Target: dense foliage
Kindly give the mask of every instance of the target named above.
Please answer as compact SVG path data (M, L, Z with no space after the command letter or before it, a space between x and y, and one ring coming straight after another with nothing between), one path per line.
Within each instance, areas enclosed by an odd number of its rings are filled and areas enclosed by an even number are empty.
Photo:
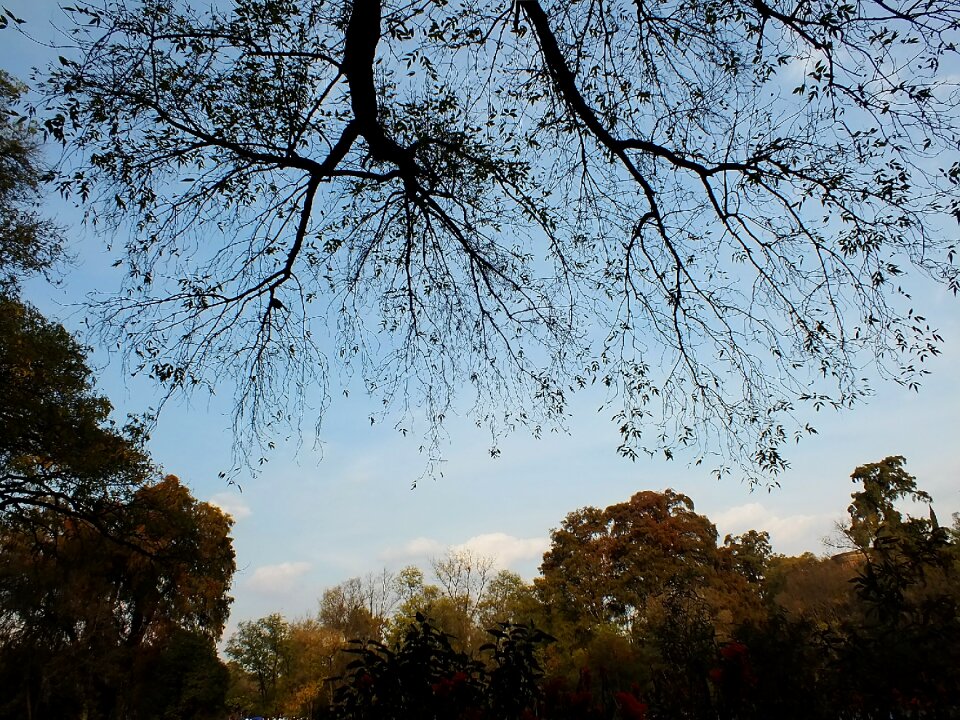
M47 717L117 720L124 718L214 717L223 706L227 674L214 649L227 618L230 599L227 594L235 567L229 519L213 506L197 501L173 475L161 479L145 450L142 427L135 423L121 429L112 424L110 402L96 392L83 349L67 331L15 297L0 295L0 504L0 689L0 718Z
M539 686L542 671L535 651L537 646L552 639L531 625L517 625L505 622L487 632L494 641L480 646L479 652L488 662L470 658L466 653L453 649L450 637L418 613L393 650L377 641L367 641L344 651L359 656L347 665L334 696L332 717L345 719L398 720L415 717L431 720L462 719L518 720L538 705L541 693Z
M60 324L46 320L38 311L15 297L0 296L0 434L0 515L26 517L32 509L44 508L102 523L110 503L127 497L155 471L143 449L142 427L136 421L124 428L115 427L111 419L112 406L106 398L96 392L83 348Z
M40 136L37 127L18 111L17 104L26 88L0 69L0 292L8 293L15 289L24 275L48 270L59 260L62 250L62 238L58 229L52 222L43 218L37 210L41 197L41 182L46 173L39 153ZM1 30L7 22L0 22Z
M257 684L248 656L234 651L232 703L238 710L315 718L405 718L594 720L717 719L726 720L875 720L960 717L960 518L953 528L940 527L931 508L926 518L903 514L903 499L931 501L905 470L901 456L857 468L852 477L857 486L842 533L850 549L832 557L775 555L765 532L751 531L719 542L714 526L680 493L647 491L603 510L589 507L570 513L554 532L538 577L529 585L507 571L476 573L490 564L461 550L434 561L435 586L416 567L354 579L326 591L318 618L290 623L275 615L243 626L229 645L238 649L256 629L280 640L264 658L275 671L267 704L248 690ZM302 673L307 657L314 673ZM303 643L305 633L318 641Z
M229 534L230 521L214 507L195 501L174 476L142 485L129 500L110 509L110 534L104 534L95 523L51 510L38 510L25 522L13 517L0 521L0 688L0 718L51 717L99 720L182 718L216 718L223 707L228 673L216 654L215 643L222 633L230 600L227 594L234 569L234 555Z
M50 268L59 255L59 236L35 212L41 172L34 128L13 110L20 87L0 71L0 719L129 720L221 719L229 676L214 647L223 631L231 599L227 594L235 567L229 518L209 504L197 501L175 476L162 477L146 453L143 426L135 420L122 428L113 423L111 403L96 391L85 350L61 324L49 320L19 297L24 277Z
M4 390L0 399L0 689L0 718L51 717L100 720L219 717L227 687L227 671L216 655L215 643L223 631L231 598L227 594L235 567L230 530L232 521L211 505L197 501L175 476L160 478L145 451L138 426L124 432L110 424L110 403L95 392L83 350L61 325L45 320L37 311L14 298L0 297L0 373Z

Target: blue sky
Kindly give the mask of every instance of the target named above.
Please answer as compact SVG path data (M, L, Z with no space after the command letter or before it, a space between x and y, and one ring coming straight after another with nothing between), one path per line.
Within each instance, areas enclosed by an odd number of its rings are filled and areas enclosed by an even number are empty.
M753 528L770 530L775 550L785 553L824 552L821 541L843 516L852 487L848 476L855 466L894 454L904 455L922 487L932 494L941 519L960 510L960 457L957 450L960 421L960 320L955 299L940 288L925 286L915 293L917 305L946 338L944 355L929 362L934 373L919 394L876 379L874 401L844 414L829 412L810 418L821 433L804 441L790 453L791 469L781 477L781 489L752 491L732 478L716 481L705 467L689 467L682 455L672 462L644 457L634 462L617 457L618 433L608 411L597 413L601 398L587 391L573 400L568 433L550 433L537 441L522 433L504 440L498 460L488 456L489 436L465 418L452 418L442 477L424 479L411 489L425 465L415 437L403 438L388 424L371 426L368 418L374 404L358 391L345 398L336 393L325 419L319 448L314 446L313 419L305 419L303 440L280 444L259 476L240 475L241 492L217 476L231 461L230 393L168 404L150 444L151 454L167 471L179 475L199 498L214 502L233 514L238 565L231 625L275 611L294 617L313 612L322 589L353 576L414 563L426 568L429 559L454 546L467 546L530 578L535 574L550 531L568 512L585 505L603 506L622 501L638 490L671 487L688 494L724 535ZM76 305L91 289L110 289L120 281L100 237L79 226L79 213L52 199L46 211L66 228L76 262L68 266L59 288L38 281L27 284L27 298L72 329L81 330L84 317ZM122 414L143 411L157 402L156 390L146 381L125 376L118 359L98 348L93 356L102 388ZM30 43L9 29L0 35L0 66L22 78L57 53ZM59 14L53 1L5 0L6 7L28 20L27 30L38 37L50 37L49 21Z

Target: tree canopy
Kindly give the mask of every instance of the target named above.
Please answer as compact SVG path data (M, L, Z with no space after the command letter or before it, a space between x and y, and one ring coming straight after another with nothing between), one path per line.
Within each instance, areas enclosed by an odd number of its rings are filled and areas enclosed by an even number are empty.
M0 699L0 718L38 717L99 718L217 717L222 709L227 683L226 670L216 657L215 643L223 632L231 599L228 593L235 566L230 529L232 521L211 505L197 501L173 475L157 482L145 484L123 500L105 498L100 511L107 519L104 523L45 507L28 514L0 516L0 685L7 690Z
M0 698L0 718L43 716L98 718L220 717L228 678L214 645L222 633L231 599L227 594L235 567L229 518L209 504L197 501L173 475L161 479L145 450L143 427L135 422L123 430L112 423L110 401L96 392L83 349L64 328L20 301L0 293L0 517L0 686L11 689Z
M97 392L85 350L61 324L49 320L19 297L23 278L49 270L62 253L56 227L35 212L43 175L36 127L14 110L21 87L0 70L0 472L0 688L0 718L43 717L96 718L222 717L229 672L216 656L215 642L223 632L231 599L227 594L235 567L229 520L219 509L196 500L173 475L162 479L146 452L144 426L135 419L122 429L111 420L112 404Z
M692 501L684 495L668 490L661 493L648 491L635 494L629 501L602 509L588 507L569 514L560 527L553 531L551 547L543 556L541 589L548 604L559 612L592 619L594 623L611 622L628 627L635 621L641 621L649 615L647 604L666 594L696 585L705 587L717 561L717 531L707 518L694 512Z
M95 390L91 371L86 361L86 351L62 325L50 321L18 296L24 278L50 270L62 257L61 237L55 225L35 212L42 198L41 184L45 177L37 125L18 110L19 99L27 89L0 69L0 388L0 522L12 516L23 520L29 512L42 508L104 524L107 520L102 509L121 500L145 481L153 468L143 449L143 430L135 421L122 430L111 423L112 404ZM0 30L8 25L5 14Z
M154 468L143 448L143 429L136 421L126 428L118 428L110 421L111 403L96 392L83 348L60 324L46 320L37 310L17 300L0 295L0 433L0 518L10 514L24 516L32 509L45 508L106 524L112 504L128 496L148 479Z
M719 454L718 473L734 462L763 473L783 468L783 443L810 431L808 409L850 406L866 394L865 362L914 386L941 338L910 302L901 274L927 276L957 292L951 215L958 215L956 43L960 13L955 2L784 0L557 1L238 0L201 10L179 0L106 1L69 6L71 42L44 82L46 128L70 150L60 189L91 202L90 218L124 232L125 288L100 300L101 314L141 370L175 391L213 383L227 372L237 381L237 418L253 439L302 412L305 391L320 410L355 371L406 431L419 416L434 450L447 413L466 404L493 433L562 424L571 391L599 381L620 427L624 456L689 448L697 461Z
M214 506L197 501L175 476L162 477L146 453L144 426L137 418L121 429L111 418L112 404L97 391L85 348L60 324L49 320L20 297L22 281L31 274L46 273L62 257L61 238L55 225L37 213L44 172L36 124L15 109L23 88L0 69L0 688L0 718L51 717L95 719L124 718L222 718L229 674L217 656L215 644L224 630L231 598L227 595L235 568L229 518ZM3 8L0 31L18 19Z
M795 558L773 553L768 533L754 529L717 543L716 529L688 497L674 491L644 491L606 508L586 507L570 513L554 531L538 575L531 584L503 570L483 584L475 574L479 559L454 550L432 564L433 585L415 566L345 582L324 594L317 616L289 623L275 614L241 626L231 640L234 709L241 715L277 713L304 718L402 718L598 720L677 720L694 718L807 720L953 718L960 712L960 588L956 581L960 558L960 515L951 528L940 527L930 507L913 516L909 500L933 501L906 471L903 457L894 456L856 468L848 518L840 527L854 549L829 557L807 553ZM401 602L369 604L389 584ZM270 691L258 699L259 677L270 677ZM368 621L347 625L351 615L362 610Z
M15 288L24 275L49 270L62 254L62 238L57 227L50 221L40 216L35 207L39 204L41 183L47 172L42 164L40 152L41 136L36 125L17 109L18 103L26 88L4 71L0 69L0 290L7 294Z

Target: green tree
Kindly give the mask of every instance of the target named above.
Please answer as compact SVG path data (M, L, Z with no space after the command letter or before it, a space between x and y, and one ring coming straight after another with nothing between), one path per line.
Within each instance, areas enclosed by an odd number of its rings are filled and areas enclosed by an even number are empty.
M478 608L479 612L478 625L485 629L490 629L502 622L521 623L530 621L536 616L539 604L532 584L525 582L519 574L505 569L494 574L487 586Z
M290 660L288 672L282 682L281 710L285 716L307 718L320 717L321 709L328 706L332 700L332 687L330 679L342 673L344 663L340 651L346 646L340 633L330 629L314 618L290 622L288 642Z
M378 574L370 573L363 577L352 578L331 588L326 589L320 599L319 620L325 627L341 632L343 639L382 640L389 617L399 601L397 577L385 569Z
M767 568L772 556L769 533L765 531L751 530L740 535L735 536L727 535L724 539L724 549L737 572L753 583L762 583L766 575Z
M841 657L849 676L856 679L851 690L874 717L908 717L923 712L960 712L960 613L960 593L957 589L956 549L952 547L950 533L938 523L929 494L917 488L916 479L905 471L905 458L896 456L856 468L851 479L863 487L853 494L847 535L863 555L855 583L856 593L863 606L863 619L848 631L850 636ZM903 513L895 504L904 500L928 502L927 517L914 517Z
M153 470L143 450L144 429L134 422L121 430L110 422L110 401L96 393L84 350L62 326L48 320L18 296L20 280L30 275L47 272L62 255L62 239L57 228L36 211L43 199L42 186L48 173L43 164L38 126L17 108L26 88L0 68L0 387L4 388L0 402L0 519L15 514L23 518L29 509L46 508L102 523L105 519L96 504L104 498L120 499L147 480ZM22 22L5 10L0 30L5 30L10 21Z
M47 172L43 166L38 127L18 110L19 98L27 89L0 69L0 385L4 390L0 399L0 519L14 514L24 518L29 509L46 508L102 523L107 519L95 505L104 499L119 500L149 478L152 469L142 447L143 429L135 422L121 430L110 423L110 401L96 393L84 350L60 324L51 322L17 296L20 281L28 275L47 272L62 255L62 240L55 226L36 213L42 199L42 183ZM9 19L21 22L6 12L0 30L6 28Z
M857 468L851 476L853 482L861 485L862 489L852 494L852 502L848 509L850 523L843 532L856 548L863 550L870 548L878 539L881 533L896 534L905 528L902 514L895 504L905 501L931 503L930 495L917 488L915 477L906 472L904 467L906 460L901 456L891 456L877 463L866 464Z
M229 678L229 671L217 654L216 646L212 639L200 633L178 629L138 657L129 672L135 683L130 712L131 717L153 720L220 720L226 711L225 701Z
M395 576L395 582L399 598L401 602L407 602L421 593L424 587L425 581L425 577L423 571L419 568L410 564L401 569Z
M42 218L36 209L41 203L41 183L47 173L41 162L40 136L37 126L17 110L18 102L27 89L4 71L0 69L0 294L7 295L15 292L23 276L48 271L62 255L62 238L58 228L50 221Z
M144 449L145 427L135 419L121 430L110 419L111 403L96 392L84 350L60 324L49 321L17 296L22 278L49 271L62 254L60 229L37 213L47 172L43 166L38 127L16 108L25 88L0 69L0 388L0 612L0 684L6 691L0 699L0 717L127 718L215 717L221 714L226 686L225 668L216 655L215 643L222 633L231 599L227 594L235 567L229 520L217 508L195 500L173 475L161 480ZM0 29L20 21L4 9Z
M454 637L459 648L474 656L485 639L485 628L481 626L482 609L489 590L489 584L493 576L493 559L466 549L449 549L444 555L433 559L431 565L440 595L432 604L426 614L437 623L440 628Z
M263 713L276 714L279 709L278 691L281 680L289 672L291 657L289 642L290 625L281 615L274 613L258 620L241 622L237 630L229 639L225 650L227 655L244 671L254 678L258 696L258 705L252 709Z
M96 221L131 228L122 258L126 286L100 306L140 369L176 392L231 373L238 381L238 416L255 439L274 427L279 400L334 391L333 367L357 368L379 402L421 412L435 451L444 419L459 393L475 398L476 418L495 432L561 422L572 390L598 380L609 388L625 455L689 448L695 459L734 458L756 473L782 469L781 447L808 432L806 408L847 407L868 393L861 369L870 359L915 386L941 338L904 297L897 276L910 272L958 290L950 217L958 212L958 101L945 60L959 43L955 1L864 0L838 5L830 0L630 1L542 0L402 3L378 0L241 0L228 8L194 9L184 0L150 0L68 8L76 52L54 64L44 85L46 126L71 152L61 189L94 202ZM323 324L336 330L336 343L319 342Z
M441 590L437 585L426 583L423 571L415 566L406 566L397 573L397 587L400 601L388 624L387 637L388 644L396 644L400 642L409 626L414 623L417 615L433 618L434 623L444 624L437 620L438 602L441 598Z
M476 658L480 646L488 640L486 631L500 621L510 619L508 605L511 601L511 590L514 586L511 574L506 572L494 573L492 559L467 550L450 548L444 555L435 558L430 562L435 583L426 583L423 571L413 566L402 569L395 578L395 587L400 601L389 623L388 640L398 643L419 614L426 617L434 627L447 634L455 649ZM497 591L499 597L491 596L491 590ZM518 576L515 581L522 584Z
M481 649L489 655L489 666L458 651L451 645L450 637L420 614L406 627L401 640L391 647L370 640L346 651L357 657L350 665L336 692L333 717L345 720L405 720L410 717L428 720L516 720L533 716L540 696L539 683L542 673L536 650L552 638L530 625L503 624L489 632L493 640Z

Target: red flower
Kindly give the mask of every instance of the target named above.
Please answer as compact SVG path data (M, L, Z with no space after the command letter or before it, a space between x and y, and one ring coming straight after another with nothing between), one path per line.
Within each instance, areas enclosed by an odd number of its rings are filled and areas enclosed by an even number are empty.
M630 693L624 692L619 692L615 694L615 698L620 707L623 717L627 720L644 720L648 709L648 706L640 701Z
M592 700L592 693L588 690L581 690L568 694L568 702L570 707L583 710L589 706Z
M450 678L442 678L437 682L431 685L433 693L439 696L444 697L448 696L454 692L458 687L466 682L470 678L467 674L461 671L456 673Z
M709 678L716 683L724 680L728 690L732 692L736 687L736 693L742 693L745 688L756 685L757 679L752 669L747 646L742 643L734 641L726 644L719 650L722 660L722 667L709 671Z
M743 644L739 642L731 642L720 648L720 653L723 658L727 660L733 660L746 655L747 651L747 647Z

